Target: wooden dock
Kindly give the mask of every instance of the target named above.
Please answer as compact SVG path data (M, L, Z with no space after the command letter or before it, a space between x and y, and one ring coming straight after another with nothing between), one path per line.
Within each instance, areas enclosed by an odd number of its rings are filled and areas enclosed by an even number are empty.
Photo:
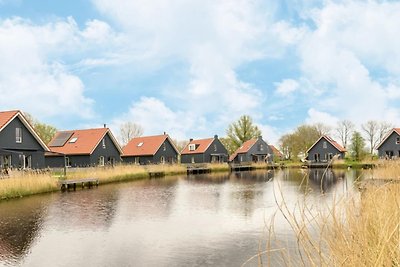
M87 179L68 180L66 180L60 181L61 189L62 191L71 189L76 190L77 185L80 185L82 189L83 188L86 186L86 187L90 188L93 186L98 186L99 184L99 180L96 178L85 178Z
M255 169L253 168L255 167L250 164L231 164L230 166L230 170L233 171L249 171Z
M211 168L206 165L191 165L187 166L187 174L198 174L209 173L211 172Z

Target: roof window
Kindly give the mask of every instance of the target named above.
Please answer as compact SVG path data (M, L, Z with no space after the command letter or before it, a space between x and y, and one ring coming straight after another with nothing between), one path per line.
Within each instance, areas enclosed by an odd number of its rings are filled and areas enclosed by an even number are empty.
M140 147L143 146L143 142L141 142L136 146Z
M78 139L79 138L75 137L73 138L68 142L71 143L75 143Z

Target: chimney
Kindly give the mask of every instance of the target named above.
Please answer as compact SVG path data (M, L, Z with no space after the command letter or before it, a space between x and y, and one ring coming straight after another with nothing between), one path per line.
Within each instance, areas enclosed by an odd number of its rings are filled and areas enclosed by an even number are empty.
M192 142L193 140L193 138L190 138L189 141Z
M218 135L214 135L214 139L218 139Z
M164 130L163 135L166 135L166 132Z
M107 125L106 124L102 125L105 127L103 128L107 128Z
M262 138L261 134L258 138L259 139L261 140Z

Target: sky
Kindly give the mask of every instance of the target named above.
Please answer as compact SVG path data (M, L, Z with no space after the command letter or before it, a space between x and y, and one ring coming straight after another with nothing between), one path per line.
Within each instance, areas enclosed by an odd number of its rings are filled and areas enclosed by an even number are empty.
M299 124L320 122L333 126L340 120L348 119L359 125L369 120L384 120L400 126L400 1L364 1L270 0L90 0L61 1L45 0L0 0L0 110L18 109L29 113L39 120L63 130L100 127L106 124L118 135L120 123L129 121L141 124L145 135L168 133L173 139L205 138L225 135L227 126L244 114L250 115L262 131L263 137L272 144L277 144L280 136L293 131Z

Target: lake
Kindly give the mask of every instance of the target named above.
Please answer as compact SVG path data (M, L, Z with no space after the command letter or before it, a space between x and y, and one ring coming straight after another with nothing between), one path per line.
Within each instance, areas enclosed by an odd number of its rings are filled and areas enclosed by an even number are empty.
M183 176L178 176L101 186L97 188L41 195L14 200L0 202L0 266L240 266L257 253L266 249L272 224L274 237L273 246L278 247L285 245L295 254L295 239L288 223L278 210L278 206L284 201L289 210L305 202L319 209L327 209L333 200L354 192L353 181L360 177L360 173L353 170L327 171L323 177L324 170L287 169L275 171L260 171ZM258 261L256 256L245 265L257 267ZM272 264L278 263L278 256L271 255ZM265 254L262 259L265 264L266 260Z

